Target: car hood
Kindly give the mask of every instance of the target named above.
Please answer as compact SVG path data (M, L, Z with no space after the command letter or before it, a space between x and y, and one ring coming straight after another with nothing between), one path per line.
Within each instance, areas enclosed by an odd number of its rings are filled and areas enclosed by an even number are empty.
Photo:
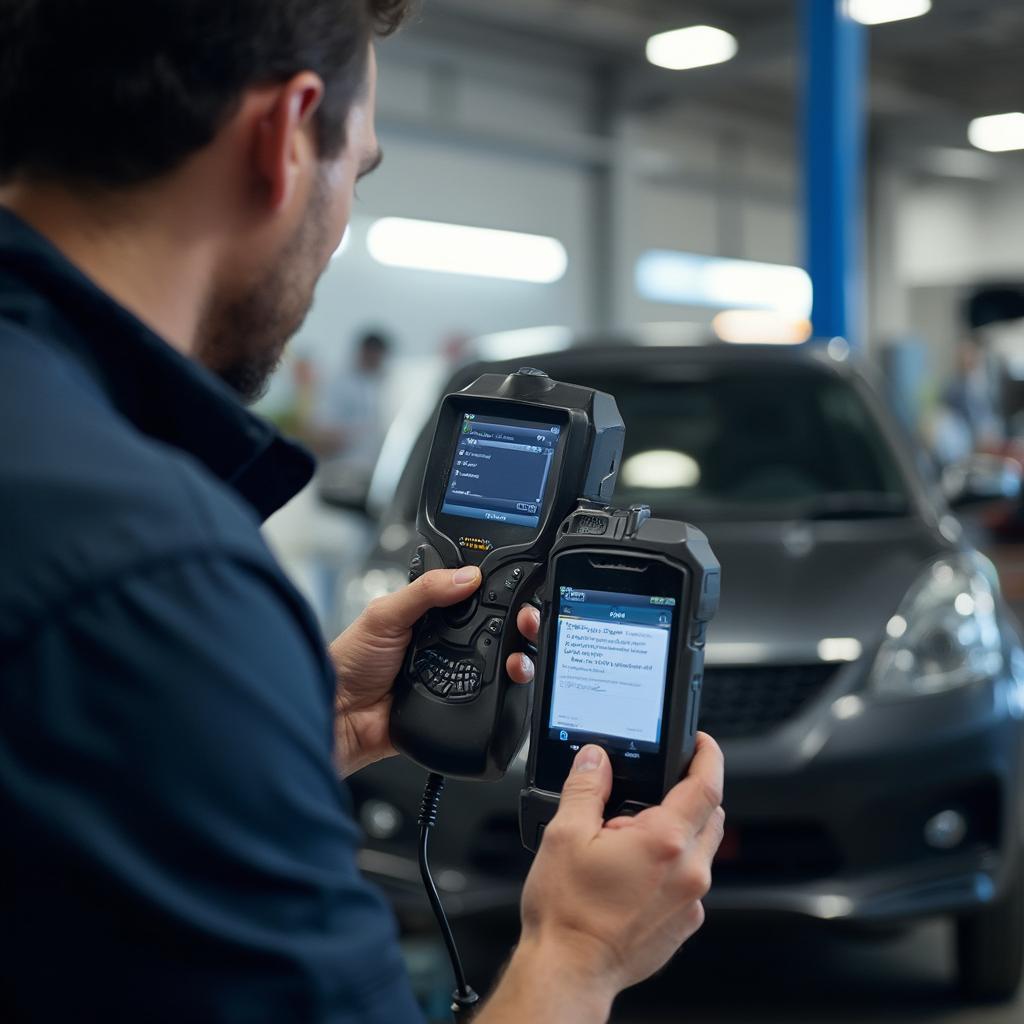
M726 664L817 661L821 640L853 638L865 649L879 640L885 623L896 611L911 585L929 561L952 548L949 544L920 521L909 519L880 519L871 521L701 524L722 566L721 606L708 632L707 664ZM840 660L848 660L839 644Z

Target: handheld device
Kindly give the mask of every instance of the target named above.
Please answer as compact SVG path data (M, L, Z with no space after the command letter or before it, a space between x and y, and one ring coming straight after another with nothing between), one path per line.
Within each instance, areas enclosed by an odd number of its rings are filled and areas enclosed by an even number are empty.
M608 502L615 485L625 428L611 395L556 381L529 366L507 376L486 373L463 390L442 399L427 465L416 524L424 540L411 561L410 581L430 569L478 564L483 574L483 585L471 598L452 608L432 611L416 626L403 671L395 685L389 732L396 749L431 772L464 779L500 779L523 742L529 723L530 688L510 683L503 669L507 658L521 643L513 622L519 608L537 589L560 524L581 499Z
M605 818L635 813L657 802L682 777L694 753L702 679L706 629L718 606L721 569L703 533L683 522L651 518L646 505L629 509L582 507L564 522L550 556L548 573L541 595L543 601L527 781L520 803L521 838L527 849L536 850L544 828L557 810L560 791L576 752L586 743L598 743L609 753L613 769L613 787Z

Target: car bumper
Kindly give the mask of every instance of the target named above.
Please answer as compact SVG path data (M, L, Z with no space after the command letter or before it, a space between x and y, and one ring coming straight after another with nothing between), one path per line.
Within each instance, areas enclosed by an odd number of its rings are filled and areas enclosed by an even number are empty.
M1017 862L1024 838L1024 683L1011 675L947 694L880 703L860 695L856 666L850 666L814 707L767 736L724 744L727 758L726 808L730 827L707 902L709 911L782 914L880 924L942 914L964 913L999 899ZM453 916L515 906L529 860L519 844L515 814L523 764L517 761L514 771L496 785L450 784L432 847L439 887ZM353 782L359 806L376 797L399 807L405 832L387 841L370 841L363 864L403 911L423 907L415 858L415 817L424 775L396 760ZM952 849L935 849L925 841L924 823L945 809L962 814L968 825L964 839Z

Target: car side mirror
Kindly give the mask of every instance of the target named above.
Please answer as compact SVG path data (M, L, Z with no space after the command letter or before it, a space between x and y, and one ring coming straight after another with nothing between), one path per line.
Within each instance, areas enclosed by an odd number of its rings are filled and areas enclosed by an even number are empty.
M1004 501L1012 501L1020 498L1022 487L1022 467L1016 460L994 455L978 454L946 467L942 475L942 490L949 504L954 508Z

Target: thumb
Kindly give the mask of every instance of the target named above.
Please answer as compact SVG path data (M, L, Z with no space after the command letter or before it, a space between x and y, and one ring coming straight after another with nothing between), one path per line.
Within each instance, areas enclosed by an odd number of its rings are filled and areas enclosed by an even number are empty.
M602 748L592 744L583 747L576 756L563 788L556 818L564 823L568 823L574 831L585 834L588 838L598 834L603 824L603 812L611 791L612 777L610 761Z
M465 566L456 570L439 569L426 572L413 583L394 593L375 600L369 610L375 625L385 632L400 632L410 629L430 608L451 606L471 596L479 586L482 578L479 568L475 566Z

